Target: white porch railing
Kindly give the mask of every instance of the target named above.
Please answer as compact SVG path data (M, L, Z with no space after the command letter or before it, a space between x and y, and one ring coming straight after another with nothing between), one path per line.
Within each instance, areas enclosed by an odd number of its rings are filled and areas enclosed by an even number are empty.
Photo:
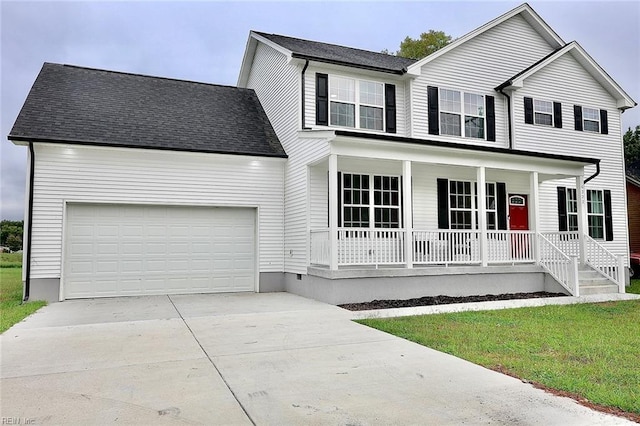
M539 265L541 266L575 297L579 296L578 265L578 256L568 256L565 253L542 234L538 234Z
M318 265L330 265L331 248L328 229L321 230L311 230L310 235L310 263Z
M405 231L402 229L376 229L338 228L338 265L377 265L384 264L388 265L405 264L404 242L405 238Z
M487 263L528 263L535 262L535 232L531 231L487 231Z
M580 236L579 232L553 232L551 233L541 233L545 238L564 253L570 256L580 256Z
M586 263L608 279L618 284L619 292L624 293L625 279L625 275L626 269L623 262L622 257L619 257L610 252L595 240L587 235L584 235L586 246Z
M447 265L452 264L481 264L479 240L479 231L459 230L442 230L440 231L413 231L413 262L418 265L441 264Z

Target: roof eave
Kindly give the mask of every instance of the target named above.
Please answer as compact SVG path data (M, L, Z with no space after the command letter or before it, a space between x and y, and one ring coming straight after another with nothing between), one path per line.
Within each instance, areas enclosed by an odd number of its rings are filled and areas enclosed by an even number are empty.
M296 53L292 53L291 57L293 58L329 64L361 69L389 74L402 75L406 73L407 68L399 69L394 69L356 64L345 61L333 60L326 59L313 56Z

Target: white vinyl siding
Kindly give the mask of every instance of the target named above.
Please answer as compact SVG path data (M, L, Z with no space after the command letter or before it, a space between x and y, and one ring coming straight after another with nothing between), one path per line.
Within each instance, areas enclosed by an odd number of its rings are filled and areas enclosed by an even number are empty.
M246 87L254 89L276 133L288 156L284 172L285 187L284 216L284 271L292 273L306 273L308 249L307 165L328 154L328 142L321 139L301 139L298 134L302 127L301 118L301 75L302 67L289 64L285 55L259 42ZM306 72L306 83L315 85L315 76L310 67ZM315 104L314 94L306 94L307 104L311 103Z
M46 144L35 144L35 164L33 217L32 278L60 278L61 271L64 201L124 204L199 206L235 206L258 207L259 244L260 248L259 258L260 272L281 272L283 268L282 216L283 212L283 174L284 160L273 158L117 148L109 148Z
M424 65L419 76L413 84L414 108L411 119L413 123L414 137L429 139L445 138L428 134L427 86L449 88L478 94L495 96L495 110L496 142L478 139L460 138L455 142L504 147L508 146L507 110L506 98L495 92L494 88L554 50L521 16L515 16L455 48L447 53Z
M614 237L613 241L599 241L609 250L618 255L628 256L627 218L620 114L611 95L568 53L562 56L525 80L524 87L515 92L513 97L515 136L515 149L526 150L557 154L569 153L573 155L600 159L600 173L586 185L586 189L611 190ZM533 98L546 99L551 98L562 104L563 127L559 129L554 127L525 125L524 120L524 96ZM557 186L575 188L575 179L569 179L542 183L540 187L541 205L552 206L541 211L540 224L546 232L558 232L557 195ZM573 105L579 105L608 110L608 134L574 130ZM587 166L585 170L585 179L595 173L595 166Z

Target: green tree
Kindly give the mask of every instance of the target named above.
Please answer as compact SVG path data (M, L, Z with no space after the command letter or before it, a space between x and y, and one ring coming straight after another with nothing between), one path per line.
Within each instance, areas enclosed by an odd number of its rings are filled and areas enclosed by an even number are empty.
M625 157L625 163L628 165L638 161L640 161L640 125L637 125L633 132L630 127L623 136L624 149Z
M22 249L22 239L21 235L12 234L10 235L9 235L6 242L6 246L12 251L17 251Z
M400 43L400 49L394 53L397 56L415 59L420 59L427 56L436 51L444 47L451 42L452 38L442 31L436 31L432 29L427 32L420 34L420 38L414 39L408 36ZM385 49L381 53L393 54Z
M9 247L13 250L18 250L22 248L23 221L16 221L2 220L0 223L0 245ZM18 244L17 248L11 248L10 243L15 247L17 243Z

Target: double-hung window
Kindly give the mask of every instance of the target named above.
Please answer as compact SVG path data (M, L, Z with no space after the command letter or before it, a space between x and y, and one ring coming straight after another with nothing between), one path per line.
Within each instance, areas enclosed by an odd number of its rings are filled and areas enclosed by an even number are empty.
M574 231L578 231L578 208L576 190L575 188L567 188L567 230L571 232Z
M477 184L472 185L469 181L455 181L451 180L449 183L449 201L450 223L450 229L478 229L477 208L478 203L477 196ZM497 229L497 201L496 184L492 182L486 182L485 204L486 208L486 223L487 229L492 230Z
M553 126L553 104L552 102L535 99L533 102L534 112L534 123L540 125Z
M583 107L582 110L583 123L583 127L584 131L587 131L599 133L600 131L600 110L596 109Z
M331 75L329 79L330 113L330 125L337 126L382 131L384 127L384 84L365 80L359 80Z
M485 96L448 89L440 89L439 99L440 119L440 134L481 139L485 139Z
M400 228L400 180L398 176L390 176L347 173L342 173L342 180L341 202L342 208L342 227L370 228L372 224L374 228Z
M604 239L604 232L605 216L603 190L587 190L587 218L589 235L595 239Z

